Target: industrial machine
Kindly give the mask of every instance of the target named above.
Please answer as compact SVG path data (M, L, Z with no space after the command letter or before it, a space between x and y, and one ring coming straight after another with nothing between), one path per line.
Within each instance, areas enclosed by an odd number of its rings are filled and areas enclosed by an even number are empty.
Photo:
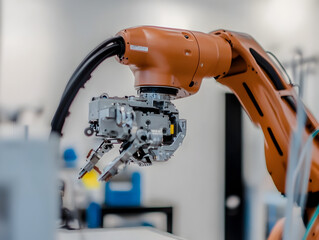
M193 31L144 26L122 30L115 37L104 42L89 54L75 71L66 87L52 123L52 131L62 135L62 128L70 106L79 90L90 77L91 72L108 57L115 56L119 62L130 67L135 77L135 86L138 92L138 97L131 96L122 98L110 97L106 94L93 98L89 106L89 126L85 131L86 136L94 134L102 140L101 146L89 153L87 163L81 170L79 178L94 168L100 173L99 179L107 181L119 172L122 167L131 162L144 166L156 161L167 161L182 143L186 133L186 120L180 119L178 111L173 104L172 100L189 96L199 91L203 77L214 77L216 81L228 87L237 97L253 123L262 129L265 139L265 155L268 170L279 192L286 194L286 181L291 137L297 125L297 110L303 111L305 118L305 126L302 130L302 139L307 139L317 128L318 122L305 107L299 109L300 101L292 83L287 80L283 72L252 37L246 34L222 30L214 31L208 34ZM319 141L315 137L312 143L311 167L307 183L308 199L306 205L304 221L307 226L319 202ZM102 156L110 150L115 143L121 143L120 155L103 169L99 169L95 166ZM319 232L319 219L312 219L314 223L306 239L316 239ZM284 224L282 220L274 229L269 239L281 239Z

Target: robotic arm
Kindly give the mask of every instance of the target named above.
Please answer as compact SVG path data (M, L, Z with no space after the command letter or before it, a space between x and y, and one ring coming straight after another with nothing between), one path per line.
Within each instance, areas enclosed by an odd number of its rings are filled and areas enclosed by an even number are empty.
M154 27L139 27L121 30L115 38L107 41L91 53L80 65L68 84L52 123L52 130L61 134L62 127L70 105L79 89L88 80L91 73L105 58L116 55L119 62L130 67L135 77L135 86L138 91L139 97L112 98L104 94L92 100L89 107L89 128L84 131L88 135L94 134L102 139L102 143L97 150L92 150L88 156L87 163L82 169L79 175L80 179L87 172L94 168L101 173L100 180L107 180L119 172L120 168L131 162L137 163L141 166L149 165L155 161L167 161L181 144L186 134L186 121L179 118L178 111L170 100L186 97L196 93L199 89L203 78L208 77L213 77L220 83L227 86L237 97L252 121L262 129L265 139L265 154L268 171L280 193L285 194L285 182L287 171L290 137L296 125L296 108L298 96L292 86L286 82L282 74L266 53L253 38L245 34L221 30L215 31L208 34L192 31ZM319 202L319 141L315 139L312 150L312 162L308 188L308 209L317 206ZM101 171L94 166L104 154L111 149L114 143L121 143L120 155ZM306 108L306 126L302 134L305 140L316 128L319 124Z

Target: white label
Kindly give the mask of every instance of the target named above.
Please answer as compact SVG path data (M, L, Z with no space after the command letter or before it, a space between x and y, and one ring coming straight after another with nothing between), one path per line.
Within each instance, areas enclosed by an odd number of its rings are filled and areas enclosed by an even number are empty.
M148 52L148 47L134 45L130 45L130 49L133 50L137 51Z

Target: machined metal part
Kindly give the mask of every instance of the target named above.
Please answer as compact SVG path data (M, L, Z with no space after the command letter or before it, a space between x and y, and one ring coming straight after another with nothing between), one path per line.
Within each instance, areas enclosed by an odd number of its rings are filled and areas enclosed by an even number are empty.
M85 173L93 169L96 163L101 159L104 154L112 148L112 141L121 142L120 155L108 164L103 170L99 179L106 181L118 173L120 169L131 162L143 166L151 165L153 161L167 161L182 143L186 133L186 120L179 119L179 112L171 101L171 96L166 94L152 93L142 93L139 97L131 96L122 98L116 97L110 97L106 94L93 98L89 105L89 128L85 131L89 137L92 131L97 137L101 137L103 140L102 144L88 156L88 162L78 175L80 179Z

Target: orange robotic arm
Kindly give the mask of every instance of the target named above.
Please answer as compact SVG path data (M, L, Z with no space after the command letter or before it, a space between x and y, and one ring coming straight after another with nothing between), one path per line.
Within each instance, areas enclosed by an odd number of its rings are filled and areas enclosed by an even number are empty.
M94 151L89 153L86 165L80 171L79 178L83 177L86 173L92 170L105 153L111 149L114 143L122 143L119 156L106 166L100 176L100 180L107 180L117 174L122 165L132 161L142 166L149 165L154 161L167 161L181 144L186 134L186 121L179 118L178 111L170 101L171 98L182 98L196 93L199 89L203 78L208 77L213 77L220 83L229 87L237 97L252 121L261 128L265 137L265 153L267 168L277 188L282 194L286 194L286 180L290 139L297 122L296 115L296 104L298 97L292 86L286 83L281 73L265 52L253 38L245 34L220 30L208 34L184 30L153 27L139 27L122 30L118 36L105 41L95 49L82 61L69 80L51 124L53 133L61 134L65 119L68 115L70 106L80 88L89 80L94 69L107 58L116 55L119 62L123 64L129 65L135 76L135 86L140 93L140 97L110 98L104 94L97 98L93 98L90 104L89 119L90 126L84 132L89 136L94 133L98 136L103 138L101 145ZM313 208L319 204L319 138L313 140L311 166L308 184L308 201L306 207L307 218L315 214ZM301 135L305 139L318 127L318 123L306 108L306 125ZM319 220L317 219L307 239L316 239L319 233ZM279 239L282 231L282 224L279 224L271 235L271 239Z
M184 30L153 27L138 27L124 30L118 33L125 41L125 53L118 60L123 64L129 65L135 76L135 87L142 91L146 89L160 89L176 95L177 98L185 97L194 94L199 90L203 77L213 77L220 83L229 87L237 97L252 121L262 129L265 139L265 153L267 168L277 188L281 193L285 195L285 182L287 170L290 138L296 124L296 101L298 97L292 86L285 81L281 73L262 48L252 37L246 34L221 30L215 31L208 34ZM319 143L316 139L313 144L311 169L308 188L308 208L316 206L319 202ZM310 135L319 124L308 110L306 111L307 118L304 138ZM313 239L311 235L308 239Z

